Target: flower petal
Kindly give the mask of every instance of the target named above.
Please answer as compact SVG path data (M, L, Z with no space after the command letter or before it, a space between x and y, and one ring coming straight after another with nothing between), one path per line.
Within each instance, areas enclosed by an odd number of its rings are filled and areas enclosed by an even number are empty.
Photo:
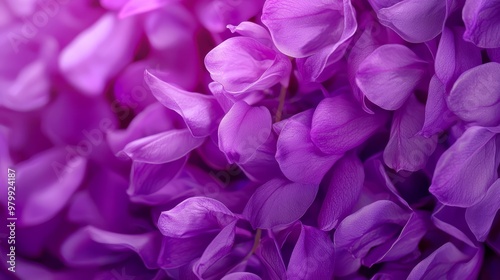
M424 123L425 110L423 105L419 103L415 97L411 96L407 103L394 114L390 138L383 155L385 163L391 168L399 172L400 170L417 171L423 168L426 164L428 159L436 149L437 143L437 135L427 138L417 134L421 129Z
M383 111L376 114L369 114L363 111L359 104L355 102L347 94L342 94L334 97L324 99L319 103L314 112L310 134L312 142L324 153L340 155L356 147L364 142L378 130L387 121L387 116Z
M482 48L496 48L500 47L500 20L498 16L500 9L500 1L496 0L466 0L463 9L462 15L466 30L465 34L463 36L464 40L471 42Z
M498 199L500 196L500 179L497 179L488 190L486 194L482 200L476 204L468 208L465 213L465 217L468 225L476 237L479 242L484 242L488 236L489 232L494 220L497 213L500 208L500 199Z
M217 101L213 97L191 92L185 91L161 80L148 71L145 71L145 79L153 94L158 100L162 104L166 107L176 112L182 116L188 128L195 137L204 137L209 135L217 129L218 122L222 116L223 112Z
M403 45L391 44L387 44L378 48L365 58L361 63L356 73L356 84L370 101L382 108L386 110L395 110L401 107L412 93L425 74L425 62L419 59L413 51Z
M188 129L184 129L180 130L173 130L145 137L134 141L126 145L123 151L132 159L137 162L140 162L154 164L160 164L174 161L183 157L203 143L204 139L202 138L194 138Z
M497 113L500 111L500 63L491 62L471 69L463 73L458 79L454 85L447 99L447 103L450 110L463 120L475 124L482 126L496 126L500 124L500 114Z
M495 140L495 134L484 128L478 127L470 127L464 133L448 150L443 153L437 164L429 191L442 203L450 206L469 207L479 202L486 194L487 190L492 184L497 177L496 167L498 166L498 159L496 159L497 148Z
M318 219L318 223L320 230L329 231L336 227L337 223L342 219L349 214L354 205L358 200L364 181L364 172L362 163L357 157L351 154L348 154L338 161L334 166L329 183L327 192L319 213Z
M243 212L243 216L249 221L254 228L270 229L277 226L290 224L296 221L302 217L313 202L316 196L318 189L318 185L311 185L289 182L282 179L272 179L258 188L249 200Z
M161 233L168 237L180 238L197 236L198 235L215 231L220 231L221 229L237 219L236 217L225 205L218 201L210 198L202 197L193 197L185 200L172 209L171 210L162 212L158 221L158 227Z

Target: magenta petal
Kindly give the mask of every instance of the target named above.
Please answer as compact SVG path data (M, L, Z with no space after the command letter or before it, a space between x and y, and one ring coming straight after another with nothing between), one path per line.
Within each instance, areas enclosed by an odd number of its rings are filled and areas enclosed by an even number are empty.
M476 204L468 208L465 213L465 217L468 224L471 230L474 234L478 241L484 242L488 236L489 232L494 220L497 213L500 208L500 179L497 179L493 184L488 190L486 194L482 200Z
M54 217L57 213L63 209L76 190L80 187L85 175L87 163L86 159L79 157L72 157L63 149L55 149L55 148L39 154L21 163L16 166L17 178L16 186L18 190L16 198L18 221L18 226L34 226L46 222Z
M316 0L312 1L295 1L287 0L283 1L275 0L267 0L264 6L262 17L262 22L269 28L275 44L280 51L289 56L298 58L305 57L312 55L324 48L336 47L351 37L356 28L356 22L348 20L355 17L355 13L352 8L350 0L328 2Z
M213 265L218 261L225 257L231 250L233 246L235 240L235 236L236 220L226 226L212 241L207 247L203 254L200 258L198 262L193 266L193 270L198 277L203 278L203 274Z
M291 63L288 57L278 52L271 47L264 44L259 40L253 38L240 36L231 38L223 42L209 52L205 58L205 65L213 80L221 84L226 92L237 94L258 90L263 90L288 79L291 69ZM240 62L236 65L234 61Z
M391 28L405 40L412 43L421 43L432 39L441 33L448 13L448 5L452 2L448 0L433 0L425 1L415 0L393 1L390 0L377 2L387 2L391 4L376 11L381 23Z
M336 227L337 223L346 216L347 216L358 199L363 186L364 176L364 170L361 161L355 156L351 154L348 154L341 159L334 165L327 192L319 213L318 220L319 228L326 231L329 231Z
M269 110L265 107L253 107L242 101L235 103L221 121L219 128L219 145L220 149L226 156L231 163L245 163L255 154L257 149L267 141L271 133L272 118Z
M158 263L161 268L168 269L175 269L190 264L194 259L199 258L215 236L215 234L208 234L204 235L199 235L187 238L177 238L165 237L162 242L158 260Z
M346 94L342 94L331 98L324 98L318 105L314 112L310 134L312 142L324 153L340 155L358 146L368 139L378 129L385 124L387 117L386 113L369 114L362 110L360 106Z
M382 108L388 110L395 110L401 107L412 93L425 74L425 62L418 58L416 54L411 50L403 45L387 44L378 48L364 59L361 63L356 73L356 84L370 101Z
M134 46L138 41L138 31L133 19L119 20L114 14L110 13L104 15L92 26L73 40L62 52L59 61L59 66L63 75L67 78L70 83L83 92L89 95L97 95L103 92L107 82L111 78L132 59L134 48L129 46Z
M496 48L500 47L500 20L497 13L500 11L500 1L496 0L466 0L462 13L462 17L466 27L466 31L463 36L464 40L471 42L482 48Z
M223 111L215 99L211 96L185 91L159 79L148 71L145 71L145 79L153 94L158 100L162 104L166 107L176 112L182 116L187 126L195 137L204 137L209 135L217 129L218 120L222 117Z
M426 164L428 159L437 147L437 136L432 136L430 139L418 134L424 123L424 106L418 102L414 96L411 96L407 103L394 114L390 138L383 155L385 163L391 168L397 171L403 170L412 171L416 171L422 169Z
M287 271L287 275L289 279L332 279L333 275L335 254L333 243L328 234L313 227L303 225L299 237L290 258Z
M336 161L342 157L342 155L328 155L320 151L311 139L309 135L311 131L311 124L313 116L313 110L308 110L295 115L289 119L285 120L285 123L280 132L277 144L276 158L281 170L286 177L292 181L303 183L319 184L326 173Z
M126 145L123 151L134 161L153 164L158 164L165 163L177 160L186 155L191 151L200 146L204 140L203 138L194 138L188 129L184 129L180 130L173 130L145 137L134 141Z
M249 200L243 212L243 216L246 217L254 228L270 229L277 226L290 224L296 221L302 217L315 199L318 189L318 185L294 183L281 179L273 179L258 188Z
M128 0L126 4L124 5L123 6L119 14L120 18L124 18L130 16L154 10L160 8L169 3L177 1L175 0Z
M497 113L500 111L500 63L493 62L481 65L464 72L457 80L447 98L447 104L451 111L464 121L483 126L496 126L500 124L500 114Z
M198 235L201 233L209 233L212 231L220 231L221 229L237 219L236 217L225 205L218 201L210 198L202 197L193 197L185 200L172 209L171 210L162 212L158 221L158 227L164 236L178 238L190 237Z
M449 149L442 154L437 164L429 191L442 203L450 206L469 207L479 202L486 194L487 190L497 177L496 165L498 167L498 160L496 159L497 147L495 140L495 134L484 128L478 127L470 127L464 133Z
M91 226L87 226L76 232L67 239L61 248L61 253L66 263L72 266L86 266L111 264L122 260L130 256L135 252L142 258L146 267L153 269L158 267L157 261L161 236L156 232L132 235L116 233L102 230Z
M195 11L202 25L210 31L216 33L223 32L228 24L237 24L243 21L248 20L259 13L262 7L264 0L244 1L234 2L234 0L221 0L217 1L207 0L198 0L196 2Z

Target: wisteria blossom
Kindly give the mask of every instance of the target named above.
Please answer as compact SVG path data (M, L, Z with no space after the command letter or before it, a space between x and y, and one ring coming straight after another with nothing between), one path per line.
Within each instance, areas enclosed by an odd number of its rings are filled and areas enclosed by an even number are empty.
M34 0L0 1L0 215L4 222L0 235L0 280L48 280L294 280L367 279L449 280L500 279L500 31L500 0Z

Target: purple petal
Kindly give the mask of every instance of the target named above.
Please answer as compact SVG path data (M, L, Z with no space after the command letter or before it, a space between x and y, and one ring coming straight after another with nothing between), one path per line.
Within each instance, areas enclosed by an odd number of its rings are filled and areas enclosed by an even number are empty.
M63 75L67 78L70 83L83 92L89 95L97 95L102 93L109 79L118 73L118 71L131 61L134 49L133 47L138 41L138 34L136 25L134 19L119 20L114 14L110 13L104 15L93 25L84 32L79 34L62 52L59 61L59 66Z
M18 226L34 226L46 222L54 217L57 213L63 209L75 191L80 187L85 175L87 162L83 157L72 157L67 154L66 150L54 148L41 153L30 159L21 163L16 166L17 178L16 185L18 190L16 198L18 221Z
M472 44L463 40L462 41L463 28L457 28L453 29L445 28L442 33L435 61L435 69L436 75L446 86L446 92L449 92L453 84L462 73L481 64L482 60L481 55L481 50Z
M474 234L478 241L484 242L488 236L489 232L494 220L497 213L500 208L500 192L500 179L497 179L493 184L487 191L485 197L481 201L474 205L468 208L465 213L465 217L468 224L471 230Z
M335 48L351 37L356 28L356 22L349 19L356 17L349 0L331 2L327 3L323 1L316 0L307 2L286 0L287 1L271 0L265 1L262 17L262 21L269 29L274 42L278 49L285 54L289 56L298 58L305 57L312 55L324 48L330 47Z
M122 150L129 143L135 140L148 136L169 130L174 129L176 119L175 113L167 109L163 105L156 103L149 106L143 111L134 117L132 121L129 125L126 130L111 130L107 131L106 138L111 150L116 154Z
M286 279L286 269L281 254L277 245L275 239L267 238L264 237L262 240L260 245L257 249L256 254L264 267L264 275L267 276L263 279L282 280Z
M311 124L313 116L313 110L308 110L295 115L289 119L285 120L285 124L281 129L278 140L277 145L276 159L284 175L292 181L303 183L319 184L326 173L336 161L342 157L342 155L328 155L321 152L311 139L310 135L311 129Z
M423 105L419 103L415 97L411 96L407 103L394 114L390 138L383 155L385 163L391 168L397 171L403 170L412 171L417 171L425 167L428 159L437 147L437 135L427 138L418 134L424 123L425 110Z
M424 137L430 137L436 134L442 133L448 129L458 118L448 109L446 102L446 91L445 86L439 79L435 74L431 79L429 86L427 101L425 108L425 118L423 126L420 132Z
M287 275L289 279L332 279L333 274L335 254L332 240L330 238L327 233L321 231L313 227L306 226L302 226L301 232L290 258L287 271Z
M144 196L148 196L153 194L165 186L181 172L187 161L187 157L184 157L177 160L163 164L151 164L139 162L134 162L132 166L130 186L126 193L137 203Z
M334 236L334 240L339 249L346 249L356 257L361 259L368 258L367 262L371 265L381 252L388 252L391 248L393 242L410 216L410 214L393 202L386 200L379 200L362 208L358 211L345 218L339 225ZM415 247L419 242L415 242ZM378 245L381 248L377 249ZM406 254L410 252L403 252Z
M500 111L500 63L493 62L481 65L464 72L458 79L454 85L447 99L447 104L451 111L464 121L483 126L496 126L500 124L500 114L497 113Z
M127 2L122 8L119 15L120 18L123 18L134 15L151 11L162 7L172 2L175 2L175 0L145 0L147 1L141 0L128 0Z
M208 96L196 93L185 91L159 79L148 71L145 71L145 79L153 94L158 100L162 104L166 107L176 112L182 116L188 128L195 137L204 137L209 135L217 129L218 120L222 117L223 112L216 100L212 96Z
M277 226L290 224L301 218L315 199L318 189L318 185L303 184L290 182L282 179L273 179L258 188L249 200L243 212L243 216L248 220L254 228L270 229Z
M221 279L222 280L262 280L261 277L260 277L255 274L247 272L236 272L234 273L228 274Z
M318 219L318 223L320 230L329 231L336 227L337 223L342 219L349 214L354 205L358 200L364 181L364 172L362 162L355 156L351 154L345 156L334 165L327 192L319 213Z
M256 39L242 36L230 38L220 44L209 52L205 58L205 65L213 80L221 84L225 91L234 94L267 89L276 84L288 80L291 69L291 62L286 56L265 45ZM233 63L238 60L238 64Z
M456 246L449 242L444 244L414 267L407 279L409 280L426 279L476 279L479 269L478 269L482 260L481 254L483 250L477 249L475 255L462 253Z
M392 1L393 0L378 0L373 2L380 4L384 6L373 5L376 11L380 22L384 25L392 29L405 40L412 43L421 43L432 39L441 33L447 16L449 1L439 0L431 0L423 2L418 0Z
M146 266L151 269L159 267L156 262L158 257L158 247L160 240L160 235L156 232L141 234L130 235L110 232L89 226L81 229L69 237L64 243L61 248L61 254L66 263L72 266L100 266L117 262L131 256L132 251L136 253L143 259Z
M235 236L236 220L226 226L212 241L207 247L203 254L197 263L193 266L193 270L198 277L203 278L204 273L213 265L218 261L225 257L231 250L234 244L235 240Z
M420 59L413 51L403 45L387 44L378 48L365 58L361 63L356 73L356 84L370 101L382 108L386 110L395 110L401 107L411 94L425 74L425 62Z
M158 164L170 162L177 160L187 155L188 153L202 144L204 140L203 138L194 138L188 129L184 129L180 130L173 130L145 137L134 141L126 145L123 151L132 159L137 162L140 162L154 164Z
M435 209L432 215L432 221L437 228L451 236L455 238L472 247L477 246L477 242L474 241L475 237L469 227L465 218L466 209L464 208L455 207L438 204Z
M194 260L200 257L213 239L216 233L208 234L185 238L177 238L165 237L161 246L158 261L159 266L164 269L175 269L190 264Z
M235 216L225 205L218 201L210 198L202 197L193 197L185 200L172 209L171 210L162 212L158 221L158 227L163 235L169 237L180 238L197 236L197 235L214 231L220 231L221 229L237 219Z
M260 12L264 0L244 1L235 2L234 0L223 0L219 1L205 0L200 0L196 2L195 10L202 25L209 30L216 33L223 32L228 24L238 24L243 21L248 20Z
M375 114L369 114L363 111L361 107L346 94L342 94L334 97L323 99L318 105L314 112L311 130L311 140L321 151L327 154L333 154L340 155L356 147L361 144L374 134L380 127L384 125L387 119L387 115L383 112Z
M500 1L496 0L466 0L463 8L462 17L465 24L466 30L463 36L464 40L471 42L482 48L496 48L500 47L500 20L498 16L498 12L500 9Z
M267 141L271 133L272 118L269 110L265 107L253 107L242 101L233 104L234 105L221 121L219 128L219 146L221 151L225 153L230 163L245 163L255 154L257 149Z
M495 134L484 128L478 127L470 127L464 133L448 150L443 153L437 164L429 191L442 203L450 206L469 207L479 202L485 195L488 189L497 177L497 173L496 168L498 164L496 157L496 149Z

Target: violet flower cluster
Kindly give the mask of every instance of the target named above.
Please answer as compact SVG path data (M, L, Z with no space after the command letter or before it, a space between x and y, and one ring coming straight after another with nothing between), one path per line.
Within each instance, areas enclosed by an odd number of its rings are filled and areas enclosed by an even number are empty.
M0 279L95 280L120 279L292 280L365 279L498 279L500 272L500 116L500 0L35 0L15 1L0 1L0 169L2 220L16 216L15 228L9 232L2 225ZM7 169L16 170L15 215L8 213Z

